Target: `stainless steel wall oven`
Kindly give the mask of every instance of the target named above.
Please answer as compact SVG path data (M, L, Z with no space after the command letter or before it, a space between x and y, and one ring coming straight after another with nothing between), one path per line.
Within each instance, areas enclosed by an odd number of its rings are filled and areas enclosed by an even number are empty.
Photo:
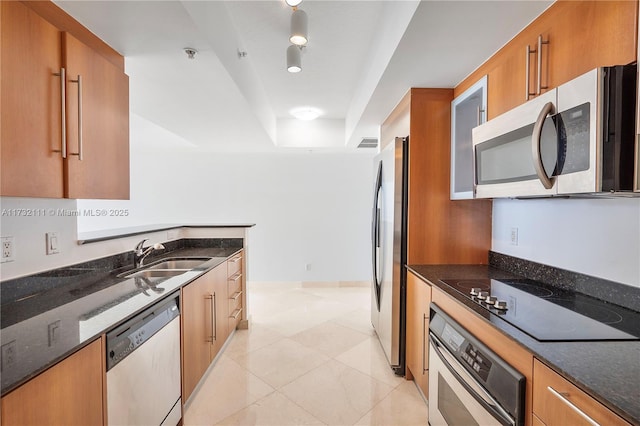
M429 338L430 342L429 355L430 368L429 373L429 422L430 426L449 425L524 425L525 377L468 332L444 312L436 304L431 304L431 316L429 328Z

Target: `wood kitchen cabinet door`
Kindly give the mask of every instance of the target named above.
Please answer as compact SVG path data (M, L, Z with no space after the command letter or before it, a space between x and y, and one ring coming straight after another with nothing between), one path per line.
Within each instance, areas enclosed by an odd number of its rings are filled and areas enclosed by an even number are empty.
M410 373L406 376L413 379L427 399L428 397L428 334L431 294L431 287L410 272L407 273L407 320L406 331L407 335L406 340L406 363Z
M227 279L227 264L225 262L182 288L182 308L181 312L182 328L182 400L186 402L213 360L224 344L228 335L228 302Z
M116 53L51 2L29 2L7 1L1 3L1 105L0 122L1 166L0 196L11 196L58 198L129 199L129 116L128 77L114 59ZM60 28L66 28L100 47L96 51ZM79 91L78 74L81 81L83 91ZM82 145L82 161L78 154ZM63 82L62 69L66 74Z
M212 345L211 360L213 360L223 347L229 334L229 313L227 269L227 261L212 270L206 275L211 275L214 288L214 305L215 309L214 334L214 340Z
M129 113L128 76L105 58L68 33L63 33L64 59L67 69L67 135L68 153L65 172L66 182L65 193L68 198L80 199L84 198L99 199L129 199Z
M597 67L616 65L623 65L636 61L637 24L638 16L638 1L587 1L573 2L561 1L556 4L547 18L542 20L536 29L550 43L542 48L543 63L542 84L554 88ZM545 65L545 58L548 54L548 59Z
M638 1L557 1L454 89L455 97L462 93L483 75L488 74L488 119L493 118L527 101L526 57L527 45L533 50L537 50L539 35L547 43L542 45L541 53L540 94L556 87L599 66L623 65L636 61L638 6ZM528 85L529 91L535 98L537 91L537 52L529 55L530 64Z
M2 398L1 423L5 426L18 425L22 426L33 425L71 425L86 426L103 424L103 383L105 367L103 363L103 348L100 338L18 388Z
M209 276L206 274L182 288L182 304L181 311L182 331L181 335L182 339L182 400L186 402L209 365L211 357L212 324L213 324L210 296L213 292L213 285Z
M62 62L60 30L18 1L4 1L0 3L1 16L1 131L1 165L0 196L13 196L62 198L64 189L63 181L62 134L62 102L61 77L54 74L60 73Z

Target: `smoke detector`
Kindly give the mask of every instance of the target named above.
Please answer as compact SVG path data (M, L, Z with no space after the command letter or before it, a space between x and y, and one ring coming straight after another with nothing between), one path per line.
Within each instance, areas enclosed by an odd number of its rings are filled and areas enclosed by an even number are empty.
M190 59L194 59L196 55L199 52L194 48L187 47L183 49L187 55L188 58Z

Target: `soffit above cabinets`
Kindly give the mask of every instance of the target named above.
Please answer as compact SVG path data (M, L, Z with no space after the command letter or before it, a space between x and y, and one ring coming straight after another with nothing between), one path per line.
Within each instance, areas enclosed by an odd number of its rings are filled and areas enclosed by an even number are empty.
M410 87L453 87L547 8L551 2L493 1L345 1L305 0L300 6L309 16L309 42L302 55L302 73L287 73L285 60L291 11L282 1L55 1L58 5L123 55L130 80L131 112L189 142L184 149L250 151L263 151L292 148L290 138L280 142L281 135L290 135L290 119L289 110L302 106L313 106L323 111L320 121L314 125L314 138L300 141L300 146L336 150L354 150L363 138L377 137L380 124ZM186 46L198 49L195 59L189 60L183 50ZM238 50L247 53L243 58L238 55Z

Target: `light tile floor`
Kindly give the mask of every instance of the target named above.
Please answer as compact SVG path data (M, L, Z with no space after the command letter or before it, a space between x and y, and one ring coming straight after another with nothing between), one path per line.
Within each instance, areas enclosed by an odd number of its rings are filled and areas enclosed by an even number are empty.
M251 316L250 329L237 331L185 409L184 425L394 425L427 425L427 407L413 382L395 376L389 367L370 323L370 291L368 287L345 287L316 284L312 286L295 283L250 283L248 287L248 309Z

